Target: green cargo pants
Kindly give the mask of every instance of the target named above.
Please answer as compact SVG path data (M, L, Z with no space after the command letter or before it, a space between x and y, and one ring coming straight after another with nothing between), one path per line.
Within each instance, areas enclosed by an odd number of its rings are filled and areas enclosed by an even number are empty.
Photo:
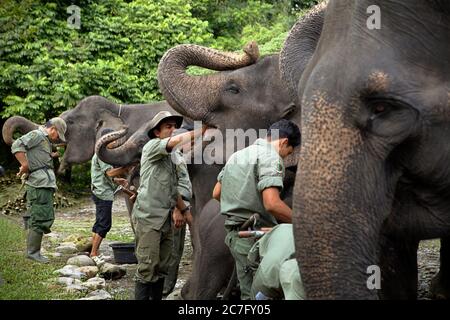
M235 261L236 267L237 276L239 283L241 294L241 300L251 300L251 288L253 280L253 273L249 266L247 257L248 253L255 242L255 238L239 238L238 233L239 229L226 226L225 227L227 234L225 238L225 243L230 249L232 255Z
M54 213L53 202L54 188L35 188L27 185L27 192L26 196L27 202L27 212L25 216L29 216L28 225L29 228L39 233L44 233L46 234L51 232L50 228L53 224L55 218Z
M171 256L169 264L168 274L165 280L164 287L164 293L167 294L171 292L175 286L177 280L178 274L179 266L183 253L184 249L184 245L186 230L186 225L183 225L183 227L177 229L173 229L173 247Z
M171 214L169 216L161 229L157 230L153 229L153 225L150 224L143 219L137 218L133 218L135 226L136 236L136 255L138 262L135 278L135 281L145 283L156 282L159 278L166 277L168 273L170 258L171 258L173 243L173 234L171 226Z

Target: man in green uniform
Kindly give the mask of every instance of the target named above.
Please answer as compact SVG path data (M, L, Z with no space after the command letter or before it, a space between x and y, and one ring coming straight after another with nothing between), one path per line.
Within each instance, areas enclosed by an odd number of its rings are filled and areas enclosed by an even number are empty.
M255 271L251 288L251 299L264 300L268 299L275 300L283 299L288 300L301 300L305 299L305 295L295 255L295 248L292 224L285 224L284 223L276 226L255 243L248 254L249 265Z
M27 241L27 257L33 260L43 263L47 263L48 259L40 254L42 238L44 233L50 233L50 229L54 221L53 194L57 188L56 184L56 180L53 168L53 157L58 157L57 153L52 153L52 142L60 141L65 142L64 135L67 127L65 121L60 118L52 118L43 126L26 134L14 142L12 146L12 152L21 165L18 176L23 177L23 175L28 176L26 181L27 203L27 213L24 218L26 225L29 229Z
M174 147L187 143L191 143L194 138L204 133L206 127L171 137L173 131L180 127L183 119L166 111L161 111L151 120L149 134L151 139L142 149L140 176L140 184L136 201L133 207L132 216L136 231L136 255L138 262L135 279L136 280L135 295L135 300L161 300L164 284L164 278L167 274L173 246L172 219L175 228L179 228L185 223L186 219L191 220L190 208L185 205L178 190L177 167L171 153ZM180 210L173 210L176 206Z
M102 161L98 157L95 153L91 161L91 183L92 199L96 206L96 219L92 229L93 235L92 247L90 255L91 258L97 257L99 248L103 239L104 239L111 228L112 222L112 208L114 197L114 193L119 184L127 187L127 180L116 176L126 173L127 167L113 168L113 166ZM114 131L113 129L107 128L102 130L101 135L102 136Z
M300 134L299 129L293 122L286 120L281 120L271 125L266 139L257 139L254 144L231 155L226 164L218 176L218 181L213 192L213 197L220 201L220 213L226 216L225 227L227 234L225 240L235 260L237 275L240 287L242 301L251 299L250 290L252 282L252 274L249 269L247 259L248 252L256 240L252 238L239 238L238 233L241 227L254 213L258 213L260 218L257 222L257 227L272 227L279 222L291 223L292 210L280 198L280 191L283 187L284 168L283 159L293 152L293 148L300 145Z

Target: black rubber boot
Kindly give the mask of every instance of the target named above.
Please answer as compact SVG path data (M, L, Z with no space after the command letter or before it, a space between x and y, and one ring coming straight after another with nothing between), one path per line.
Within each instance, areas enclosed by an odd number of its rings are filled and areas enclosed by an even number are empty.
M152 289L153 283L143 283L136 281L135 286L135 300L149 300L152 295Z
M36 261L42 263L47 263L49 262L48 258L45 257L40 254L42 238L43 237L43 233L39 233L31 229L29 229L27 241L27 256L28 258Z
M153 295L152 300L162 300L163 295L164 281L165 279L163 278L159 278L157 282L153 283Z

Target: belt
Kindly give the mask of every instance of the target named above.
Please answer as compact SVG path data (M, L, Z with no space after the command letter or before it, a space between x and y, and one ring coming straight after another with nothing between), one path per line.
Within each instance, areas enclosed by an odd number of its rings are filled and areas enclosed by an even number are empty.
M53 168L47 166L43 166L32 170L30 170L30 174L37 171L42 170L44 170L47 176L49 181L51 182L54 180L52 180L50 175L48 171L50 169L54 170L53 169Z

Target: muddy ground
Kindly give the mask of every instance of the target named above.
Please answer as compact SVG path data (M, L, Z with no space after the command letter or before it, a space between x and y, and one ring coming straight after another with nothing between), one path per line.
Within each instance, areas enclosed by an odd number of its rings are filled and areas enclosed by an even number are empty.
M91 235L91 229L95 219L95 206L87 194L81 197L68 199L69 207L63 206L59 207L56 211L56 219L51 234L45 236L44 247L50 252L57 246L59 241L70 235ZM418 255L419 277L419 299L429 299L429 289L430 281L437 272L439 267L439 252L440 244L439 240L427 240L420 243ZM110 256L113 263L113 253L110 244L114 242L134 242L134 237L125 203L122 197L117 196L113 206L113 219L112 228L107 237L102 244L101 251L105 256ZM126 265L127 271L126 276L119 280L108 280L106 290L112 294L114 299L123 299L121 300L133 299L134 295L134 286L133 277L136 266L135 264ZM180 265L178 279L175 290L180 289L186 281L190 275L192 270L192 259L193 253L190 239L189 230L186 231L185 248ZM4 185L0 187L0 205L4 204L7 199L15 200L19 194L17 186L5 188ZM12 213L7 216L17 221L17 223L21 223L21 216L17 213ZM10 189L14 188L15 193Z

